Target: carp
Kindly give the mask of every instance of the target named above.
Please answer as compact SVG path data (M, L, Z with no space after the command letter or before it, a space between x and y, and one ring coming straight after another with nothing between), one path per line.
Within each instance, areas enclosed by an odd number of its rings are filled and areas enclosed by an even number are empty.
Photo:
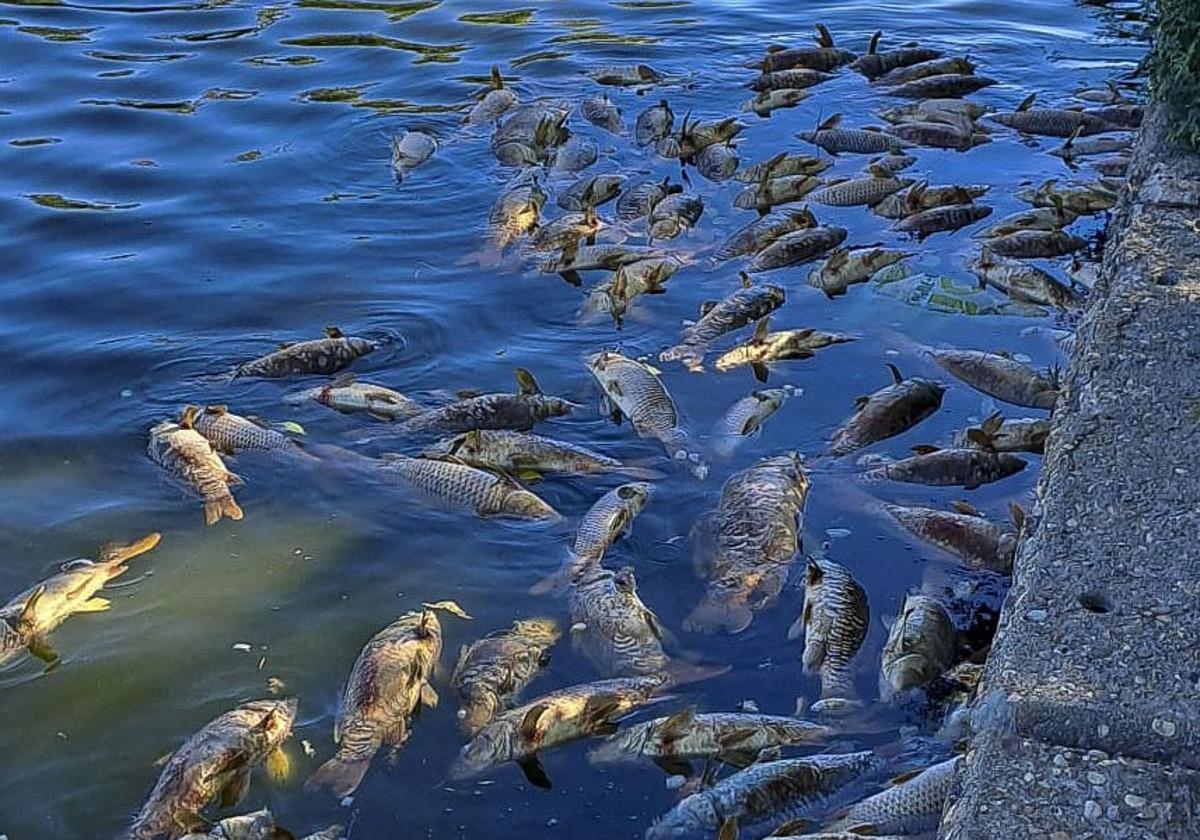
M891 107L879 112L879 116L887 122L895 124L910 122L941 122L951 124L958 124L964 116L972 122L987 113L987 107L964 99L942 98L934 99L923 99L913 103Z
M464 118L463 122L472 125L478 125L495 122L507 111L518 103L518 98L515 92L505 86L497 65L493 65L491 71L491 86L473 106Z
M311 457L304 453L300 442L271 428L269 423L259 418L251 418L230 413L225 406L213 406L209 405L194 415L193 428L209 441L214 450L230 456L245 451L257 451Z
M962 757L956 756L912 774L907 774L896 779L890 787L853 805L836 821L827 828L832 831L845 830L874 836L881 834L913 835L936 831L941 821L944 807L956 773L963 762Z
M657 294L665 292L665 283L685 264L680 258L671 256L645 259L619 266L610 280L595 286L589 295L582 312L587 316L605 312L610 313L619 329L623 318L633 300L642 294Z
M661 361L679 361L692 372L703 371L703 359L708 346L723 335L755 322L779 308L785 302L786 294L782 287L768 284L755 286L749 274L741 272L742 287L735 292L719 301L702 304L700 319L683 330L678 344L663 351L660 355Z
M804 671L819 673L821 701L812 708L819 711L824 703L840 705L853 701L856 694L853 683L852 662L866 637L869 624L869 606L865 590L846 568L834 562L809 559L806 572L802 614L788 629L788 639L793 641L803 635L804 641L802 660Z
M338 748L334 756L319 767L305 783L307 793L326 788L339 798L347 797L358 788L376 753L385 744L395 749L402 747L410 737L412 719L421 707L436 708L439 698L429 681L442 653L442 629L435 610L444 610L463 619L471 618L454 601L444 601L407 612L372 637L360 652L347 681L333 736Z
M655 205L669 195L683 192L683 186L670 184L669 178L665 178L661 181L643 181L628 187L617 200L616 215L622 221L633 222L649 217Z
M664 81L666 76L647 64L606 66L590 72L589 77L599 84L613 86L626 86L649 85Z
M820 179L806 175L798 175L774 177L767 173L756 185L747 187L736 195L733 203L738 209L755 210L764 216L770 209L778 205L802 200L809 193L821 185Z
M605 93L598 96L588 97L582 100L580 106L580 113L592 124L613 134L619 135L623 133L624 127L622 112Z
M973 204L955 204L922 211L906 217L895 224L892 229L915 236L919 242L936 233L943 232L953 232L988 217L992 212L992 207Z
M1115 206L1119 198L1119 185L1107 179L1068 184L1061 188L1058 185L1058 179L1049 179L1036 188L1024 188L1016 192L1017 197L1031 204L1035 207L1061 209L1080 215L1092 214L1111 209Z
M870 177L862 178L840 178L827 181L824 187L812 193L808 198L813 202L826 205L843 207L858 206L871 206L913 183L912 179L894 177L883 169L877 169L870 172Z
M748 267L749 272L754 273L792 266L812 260L844 243L848 233L845 228L834 226L819 225L812 228L797 230L781 236L757 253Z
M298 374L332 374L348 366L354 361L376 349L376 343L366 338L345 336L338 327L325 327L325 337L314 340L282 343L277 350L267 355L240 365L234 372L234 377L278 378Z
M1107 120L1084 111L1052 108L1032 108L1037 94L1031 94L1012 112L1001 112L988 115L989 120L1014 129L1022 133L1059 137L1084 136L1108 131L1113 128Z
M842 333L830 333L810 328L770 332L768 316L758 322L754 335L745 343L732 348L717 359L715 369L724 372L743 365L750 365L758 381L766 381L768 364L776 361L811 358L818 349L855 340L855 336Z
M922 47L914 44L907 45L899 49L881 52L876 51L883 32L876 32L870 41L867 53L860 56L848 65L851 69L873 80L898 68L905 67L941 58L942 53L935 49Z
M831 299L846 293L850 285L866 282L879 271L914 255L914 253L874 246L848 249L844 248L835 249L821 265L811 270L807 277L807 284L823 291Z
M1047 377L1005 353L958 349L946 349L928 348L926 352L942 367L953 375L980 391L1002 401L1026 407L1049 409L1053 408L1059 394L1055 376Z
M978 512L964 503L957 503L954 511L886 504L883 509L900 525L919 538L952 555L969 568L1010 575L1012 571L1016 550L1025 522L1023 511L1014 505L1011 509L1016 530L1002 527L983 518Z
M924 686L954 666L959 660L959 647L956 630L943 605L929 595L909 594L903 600L899 614L892 625L882 653L882 670L880 682L880 694L885 699L913 688Z
M953 445L962 447L989 448L999 452L1026 452L1043 455L1046 441L1050 431L1050 418L1024 418L1006 421L998 411L984 420L977 429L984 437L972 434L970 429L955 433Z
M871 481L886 480L940 486L961 486L969 490L1016 474L1027 466L1027 461L1011 454L979 449L938 449L934 447L921 446L913 448L918 452L914 456L885 464L866 471L863 477Z
M515 373L518 389L517 393L496 393L479 395L427 410L403 422L400 429L405 432L422 432L429 431L460 432L478 429L504 429L527 431L539 422L569 414L576 405L562 398L545 395L531 373L523 368L517 368Z
M514 475L537 474L555 474L596 475L608 473L624 474L634 477L655 477L659 475L653 471L626 465L616 459L577 444L532 434L505 430L474 429L440 441L425 454L453 456L472 466L506 472Z
M809 229L817 226L817 220L806 206L798 209L777 210L761 217L741 228L728 237L715 253L713 258L717 261L726 261L742 255L754 254L762 250L786 234L805 229Z
M649 241L673 238L693 228L697 223L704 210L704 202L700 197L692 193L681 192L666 196L654 205L649 218L650 228Z
M786 70L777 70L763 73L746 85L752 90L761 92L785 89L803 89L815 86L828 81L833 78L833 74L801 67L794 67Z
M1061 231L1023 230L990 239L989 248L993 253L1003 257L1026 258L1046 258L1064 256L1087 248L1087 241L1081 237Z
M607 174L597 174L580 179L558 194L557 201L558 206L569 211L583 211L600 206L617 197L626 180L624 176Z
M817 146L834 155L841 153L876 154L896 152L910 145L906 142L875 129L847 129L838 127L842 120L842 114L834 114L822 122L815 130L797 132L796 137Z
M968 151L976 146L991 142L991 137L964 117L959 121L954 123L939 121L922 121L906 122L890 126L884 130L889 134L900 138L912 144L924 147Z
M550 251L568 249L578 246L580 240L591 240L604 226L593 207L588 207L585 211L568 213L538 228L530 238L530 246L536 251Z
M538 520L555 520L560 518L559 514L542 499L507 476L473 467L451 456L423 457L411 457L395 453L386 453L378 460L378 469L381 476L422 492L429 497L452 507L472 510L479 516L501 516Z
M973 234L974 238L994 238L1025 230L1038 230L1053 231L1058 230L1074 222L1079 217L1076 213L1060 205L1060 206L1039 207L1010 214L977 233Z
M885 218L900 219L927 210L943 206L962 204L970 204L974 199L984 196L991 188L986 185L947 185L930 187L926 181L913 185L903 192L892 195L872 208L875 213Z
M569 596L569 610L572 624L571 635L573 641L604 677L641 676L667 674L672 664L663 649L663 642L666 632L655 614L643 603L638 594L634 570L627 566L615 572L596 565L585 569L573 578Z
M1064 310L1081 307L1083 300L1070 286L1064 284L1048 272L1027 263L995 256L989 243L983 246L978 257L970 262L970 267L979 279L981 286L990 285L1000 290L1013 299Z
M737 170L740 161L733 146L728 143L714 143L703 148L695 157L695 166L700 175L711 182L719 182L727 180L732 177Z
M994 78L972 74L946 73L937 75L932 75L886 88L883 93L892 96L915 99L950 98L960 98L969 94L998 83Z
M713 448L722 457L728 458L748 437L757 433L768 418L772 416L781 406L788 396L788 390L778 388L757 390L737 401L728 409L715 426Z
M512 707L515 698L550 662L550 650L560 638L561 632L556 621L548 618L515 620L511 628L498 631L461 648L450 680L459 698L458 722L460 730L468 737L473 736L499 713Z
M881 86L889 86L901 84L932 76L951 74L964 75L973 74L976 67L967 57L948 57L928 60L896 68L873 80L874 84Z
M766 178L778 178L796 175L815 176L827 170L832 164L815 156L804 154L790 154L783 152L767 160L755 164L736 173L734 179L744 183L757 183Z
M520 184L506 189L498 196L491 209L489 217L489 239L496 252L503 253L507 247L538 226L541 211L548 197L535 179L532 183Z
M381 385L361 381L350 371L339 375L326 384L288 397L284 400L293 404L311 400L343 413L364 412L377 419L389 421L409 418L425 410L424 406L399 392Z
M917 377L905 379L894 365L888 364L894 383L856 401L856 412L833 434L829 451L838 456L849 454L874 443L905 432L941 408L945 388L934 381Z
M182 413L178 422L166 421L159 423L149 431L148 455L158 466L196 492L203 500L206 524L213 525L223 517L241 521L243 514L229 487L242 483L242 479L228 470L211 443L192 427L201 410L196 406L188 406Z
M674 120L674 115L666 99L638 114L635 126L635 141L638 146L644 146L656 143L671 134Z
M807 90L792 88L779 88L781 89L765 90L760 92L754 97L744 102L742 106L743 111L755 113L758 117L767 118L775 110L794 107L810 95Z
M403 135L393 138L391 146L391 165L397 181L403 181L411 171L429 160L436 151L437 147L436 141L430 135L417 131L406 131Z
M854 53L848 50L837 48L830 32L822 23L815 24L817 46L787 48L774 46L768 49L761 61L749 63L750 69L760 69L763 73L790 69L798 67L822 71L830 71L854 61L856 57Z

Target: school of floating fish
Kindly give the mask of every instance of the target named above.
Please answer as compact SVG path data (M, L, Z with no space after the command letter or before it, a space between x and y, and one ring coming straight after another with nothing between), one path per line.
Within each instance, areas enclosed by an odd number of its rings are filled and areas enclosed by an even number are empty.
M1017 193L1032 207L980 228L971 271L1015 301L1067 311L1084 306L1087 288L1029 261L1071 257L1074 277L1101 246L1066 230L1074 221L1114 207L1142 111L1118 86L1078 92L1082 106L1044 107L1031 95L1011 112L993 113L964 97L994 83L969 60L913 43L883 50L879 32L861 55L843 48L818 24L815 45L770 48L754 65L742 111L764 117L805 100L838 73L860 73L882 104L883 126L848 127L837 114L797 136L806 145L748 165L738 158L739 118L679 116L666 95L639 111L630 127L618 101L629 91L669 90L678 80L645 64L601 68L588 76L621 93L524 101L494 67L490 86L463 110L467 134L488 130L496 161L516 173L490 210L481 265L516 260L581 286L585 272L606 274L586 295L583 315L611 317L618 328L641 294L662 293L674 272L702 256L681 246L706 209L688 167L709 183L737 183L736 207L757 214L708 254L714 266L742 265L723 297L669 336L656 360L600 348L580 361L615 420L662 447L661 464L628 463L583 445L530 433L538 423L578 412L583 406L543 392L531 372L518 368L512 393L469 393L423 402L346 370L379 343L329 326L322 337L288 344L234 367L231 377L328 379L285 398L387 422L370 440L393 450L375 456L297 438L295 428L241 415L222 405L188 406L149 429L148 457L201 501L208 525L245 515L234 494L241 481L225 460L251 450L309 465L350 469L475 515L558 521L562 515L521 482L558 474L636 478L604 494L580 517L562 568L530 590L559 600L570 623L539 616L518 619L461 648L449 677L465 746L446 759L452 779L472 778L514 761L536 787L551 787L538 754L578 739L603 738L588 755L593 763L652 761L681 781L679 803L646 829L646 838L920 836L935 831L959 759L953 753L991 638L965 632L961 608L930 592L910 592L891 626L878 672L884 702L919 693L940 736L933 751L898 745L848 753L836 741L874 731L869 707L853 682L870 618L868 593L847 568L801 542L810 468L798 451L773 454L731 475L701 523L704 595L682 624L688 632L738 634L775 604L788 581L801 579L804 606L788 633L805 670L819 679L820 697L786 717L752 709L705 713L690 706L622 727L630 712L668 700L671 687L721 678L725 665L691 661L639 592L633 567L608 568L604 554L652 500L655 481L674 469L706 482L711 459L726 460L778 410L794 388L763 388L734 401L709 437L690 430L653 364L678 365L695 374L747 365L764 382L772 365L811 357L857 336L808 328L771 330L769 319L787 305L787 286L757 276L813 262L806 282L834 299L917 253L924 238L976 225L991 216L984 185L937 184L905 176L915 146L968 152L1002 129L1063 140L1050 154L1096 169L1094 179L1044 183ZM286 777L295 698L246 701L202 727L168 758L126 838L292 838L266 811L214 820L205 813L237 806L261 763L274 778ZM381 748L402 748L420 709L436 707L443 634L438 613L471 618L458 603L442 600L402 614L367 641L350 669L327 757L303 785L342 798L354 794ZM1049 430L1047 417L1008 418L996 413L942 447L923 446L901 459L873 456L858 463L860 479L975 488L1025 469L1024 453L1042 453ZM111 544L10 599L0 610L0 665L29 654L57 666L52 631L71 616L110 608L99 592L160 540L153 533L128 544ZM1010 576L1026 515L1013 504L1011 524L990 521L964 501L947 510L879 503L878 512L975 573ZM860 399L818 460L842 459L909 430L939 410L949 384L905 375L889 362L890 380ZM1011 406L1052 411L1058 394L1057 372L1036 370L1005 352L923 346L920 351L960 382ZM631 182L617 173L578 175L599 161L597 145L569 126L575 114L608 134L680 163L680 178ZM565 635L592 661L598 679L537 695L528 691ZM847 243L847 230L818 220L821 206L861 207L893 222L897 244ZM438 151L437 138L410 130L391 143L395 177L407 183ZM825 177L833 162L853 155L865 160L857 176ZM309 839L342 837L335 825Z

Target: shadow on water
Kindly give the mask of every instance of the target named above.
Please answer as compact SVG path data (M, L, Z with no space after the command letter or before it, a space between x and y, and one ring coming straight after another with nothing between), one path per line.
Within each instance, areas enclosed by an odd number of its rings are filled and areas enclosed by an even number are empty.
M1137 68L1143 27L1133 5L1100 16L1065 0L806 3L692 0L581 0L507 8L497 2L307 0L263 6L239 2L89 4L50 0L0 1L0 254L0 351L8 361L0 419L0 589L4 599L107 541L161 530L163 542L110 588L111 610L72 618L52 635L63 662L49 674L29 657L0 669L0 836L65 840L115 836L155 782L158 759L235 702L277 691L301 698L289 780L276 785L257 773L241 811L268 806L298 835L336 821L353 824L353 836L528 837L589 832L634 839L675 800L656 766L591 767L580 743L543 757L555 790L534 791L513 765L468 784L446 781L459 741L448 674L460 646L527 615L566 618L564 605L527 591L561 564L577 518L620 479L545 478L533 488L567 518L552 528L476 519L436 508L349 470L321 471L247 456L231 459L245 520L204 528L201 505L164 479L145 454L147 428L191 403L220 405L304 430L303 440L370 451L418 452L425 439L358 445L388 425L288 398L321 380L231 380L233 366L332 325L385 343L353 366L357 376L435 404L460 390L513 392L515 367L532 370L543 389L584 407L537 430L661 469L660 448L607 419L582 359L601 347L654 358L709 301L738 288L734 267L709 262L717 243L751 217L732 203L742 184L693 181L706 206L698 228L671 244L689 257L663 294L640 297L618 331L608 319L580 320L595 274L578 289L517 256L493 266L480 258L491 203L517 173L498 165L483 130L460 125L494 62L520 98L567 97L573 132L597 145L596 171L678 180L678 166L628 142L635 115L662 96L701 119L738 114L747 125L736 150L744 163L802 149L792 135L839 111L850 125L869 125L889 102L848 71L767 120L742 112L749 62L774 43L801 44L819 19L855 51L881 26L891 47L913 39L969 56L1000 83L975 96L993 108L1012 108L1034 89L1050 104ZM771 326L856 332L859 340L771 368L768 386L802 390L703 484L670 470L630 533L605 560L635 567L640 594L692 656L732 667L724 677L680 687L670 705L727 711L751 700L764 712L788 714L818 690L786 635L801 606L797 580L738 637L686 635L680 626L703 592L693 573L693 523L716 504L721 482L763 455L796 448L814 463L805 542L847 566L869 591L873 619L854 674L861 696L876 697L880 651L904 593L931 579L950 598L973 592L939 552L905 538L868 508L853 465L818 458L857 398L886 384L888 361L910 375L947 377L899 338L1011 351L1041 367L1063 361L1048 328L1058 323L977 286L965 264L977 247L967 231L928 239L895 284L861 285L834 302L804 284L807 267L778 274L790 298ZM363 642L400 612L452 597L475 619L445 619L439 708L425 711L403 751L377 761L350 805L301 792L301 781L332 752L331 730L341 686ZM1022 208L1015 188L1070 175L1046 139L1028 143L1001 130L969 155L920 149L912 177L988 185L995 219ZM692 375L663 362L663 378L701 444L733 401L762 386L748 369ZM584 74L604 65L646 62L672 76L661 89L604 88L623 113L625 135L603 132L579 116L577 100L600 90ZM964 386L953 386L935 417L872 451L901 458L912 445L940 443L1001 406ZM437 138L437 154L399 184L390 166L390 138L412 128ZM1038 459L1021 475L969 492L972 505L1000 520L1012 500L1028 503ZM887 222L855 208L821 208L820 218L847 227L852 245L895 240ZM534 690L548 690L595 677L592 665L564 641ZM885 500L944 508L963 490L894 484L869 490ZM877 708L888 732L911 720L902 709ZM864 161L841 156L827 174L849 177ZM990 581L975 592L993 614L998 596ZM548 172L543 179L554 195L574 176ZM836 746L869 746L891 737L872 733Z

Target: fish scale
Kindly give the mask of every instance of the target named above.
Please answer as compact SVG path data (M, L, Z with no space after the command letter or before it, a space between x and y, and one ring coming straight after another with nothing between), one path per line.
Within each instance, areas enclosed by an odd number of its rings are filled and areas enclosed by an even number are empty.
M945 389L931 380L920 378L900 379L896 370L894 382L863 399L855 414L836 431L831 439L830 452L839 456L849 454L871 444L894 436L908 430L940 408Z
M759 252L751 262L747 270L752 273L787 267L808 261L841 244L849 234L845 228L830 226L818 226L813 228L795 231L784 235Z
M912 183L912 179L905 179L871 177L845 180L833 183L814 192L809 196L809 200L820 204L843 207L867 205L873 205Z
M210 406L201 411L194 420L194 428L219 450L228 453L249 450L280 452L299 452L299 445L296 441L264 425L238 415L227 412L223 408Z
M855 696L851 666L854 658L865 640L869 624L869 609L865 590L845 568L835 562L810 559L804 589L804 603L801 617L789 632L789 638L795 638L802 629L804 637L803 664L805 672L817 671L820 677L822 701L833 697L848 701Z
M920 454L873 468L862 475L869 481L887 480L938 486L960 486L970 489L1005 478L1023 470L1027 465L1026 461L1012 454L998 453L975 449L942 449Z
M831 830L856 828L861 831L868 827L871 834L895 834L908 835L936 831L940 823L946 799L953 783L955 775L964 760L957 756L927 768L914 777L894 785L851 806L843 817L830 826Z
M1018 539L1017 532L1000 526L977 515L919 507L909 507L897 505L884 505L884 509L902 526L916 536L952 554L969 567L1011 575Z
M557 513L533 493L494 473L478 469L462 463L448 460L410 457L389 452L380 459L379 468L383 474L395 477L433 497L451 505L471 509L481 515L508 515L521 518L544 519L557 518Z
M788 233L816 226L816 221L807 207L796 210L775 211L752 222L733 233L718 249L713 258L718 261L725 261L739 256L758 252Z
M660 359L664 361L681 361L692 370L700 369L707 345L724 335L756 321L782 306L786 297L786 292L781 286L767 285L743 287L719 301L696 322L683 330L678 344L661 352Z
M633 568L625 567L615 572L598 566L584 572L572 585L569 601L573 639L606 677L664 674L669 662L662 645L662 631L657 618L641 600L638 594Z
M945 609L936 599L926 595L910 594L904 598L899 614L891 628L882 653L882 672L880 678L881 696L886 699L894 694L924 685L953 667L958 659L957 633L951 620Z
M1026 407L1050 409L1054 407L1058 396L1058 392L1055 382L1023 363L1002 354L963 349L931 349L927 352L938 364L950 373L980 391L1002 401Z

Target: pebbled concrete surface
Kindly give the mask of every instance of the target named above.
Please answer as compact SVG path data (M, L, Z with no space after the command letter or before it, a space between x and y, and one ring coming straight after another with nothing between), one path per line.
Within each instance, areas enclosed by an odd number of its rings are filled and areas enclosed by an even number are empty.
M1180 154L1166 146L1160 115L1152 114L1141 132L1127 190L1112 222L1100 283L1081 323L1062 398L1055 412L1031 535L1022 545L972 721L976 731L957 795L948 805L939 837L949 840L984 838L1200 838L1200 156ZM1090 784L1088 772L1108 776L1106 784Z

